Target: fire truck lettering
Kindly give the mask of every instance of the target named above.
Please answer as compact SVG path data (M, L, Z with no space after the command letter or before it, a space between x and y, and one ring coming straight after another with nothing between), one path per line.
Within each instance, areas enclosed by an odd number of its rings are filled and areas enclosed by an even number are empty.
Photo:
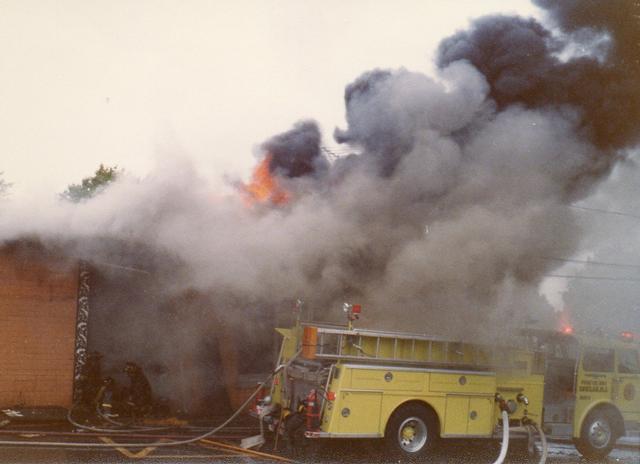
M600 380L596 380L592 381L582 379L579 388L578 392L608 392L608 386L606 381Z

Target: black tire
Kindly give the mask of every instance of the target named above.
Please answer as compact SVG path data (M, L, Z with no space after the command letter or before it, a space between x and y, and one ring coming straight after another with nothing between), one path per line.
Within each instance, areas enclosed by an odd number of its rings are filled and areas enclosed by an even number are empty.
M434 412L423 405L417 404L408 404L397 409L392 415L386 427L385 438L386 449L392 456L402 458L410 461L424 456L433 450L439 437L438 421Z
M603 409L596 409L588 414L582 426L581 430L580 437L575 443L577 450L586 458L592 460L599 460L605 458L611 451L617 439L616 432L612 418L610 413Z

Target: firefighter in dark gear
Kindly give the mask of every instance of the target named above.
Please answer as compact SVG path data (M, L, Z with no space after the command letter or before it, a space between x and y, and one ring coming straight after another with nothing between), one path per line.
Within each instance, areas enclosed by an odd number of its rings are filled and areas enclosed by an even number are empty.
M112 377L106 377L103 381L103 383L98 393L96 400L100 413L108 418L119 416L114 407L114 403L117 399L116 383Z
M132 416L137 417L143 417L149 414L152 410L153 402L152 390L148 380L145 375L141 367L132 362L127 362L123 371L129 376L130 384L125 397L125 401L127 406L130 411Z

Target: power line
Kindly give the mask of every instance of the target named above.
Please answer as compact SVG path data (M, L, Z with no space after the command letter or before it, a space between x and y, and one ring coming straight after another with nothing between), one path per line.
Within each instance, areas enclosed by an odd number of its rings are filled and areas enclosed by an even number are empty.
M321 150L325 152L327 154L332 157L338 157L351 154L356 153L356 151L350 148L343 147L334 148L330 148L326 146L320 146Z
M608 210L595 208L585 207L573 205L568 206L575 209L586 211L595 212L606 214L616 215L635 218L636 219L640 219L640 216L627 213L618 211Z
M543 259L557 261L570 263L574 263L594 265L607 266L616 267L631 268L635 268L640 269L640 265L628 264L619 263L603 262L587 260L581 260L571 259L552 257L546 257L544 256L540 258Z
M639 278L610 277L598 276L589 276L567 275L562 275L548 274L543 277L552 278L577 279L592 280L615 281L623 281L636 282L640 282Z
M332 150L324 146L321 146L321 150L325 152L332 160L335 160L341 157Z

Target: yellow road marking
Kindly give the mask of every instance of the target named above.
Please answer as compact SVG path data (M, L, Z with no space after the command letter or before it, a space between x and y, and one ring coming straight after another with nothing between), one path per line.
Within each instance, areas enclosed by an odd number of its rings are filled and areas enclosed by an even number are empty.
M152 452L158 448L156 447L147 447L136 453L132 452L126 448L121 447L114 441L107 437L98 437L105 443L114 445L114 449L118 451L126 457L136 459L140 459L148 456Z
M199 441L206 443L219 447L227 449L236 451L242 453L263 457L274 460L290 463L296 463L293 460L272 454L264 453L248 449L245 449L224 443L219 442L206 439L203 439Z
M129 459L141 459L145 458L150 459L178 459L201 458L201 459L231 457L241 457L249 455L257 456L288 463L295 463L293 460L275 455L242 448L220 442L204 439L200 440L201 446L208 449L225 449L230 451L235 454L196 455L158 455L150 456L148 455L158 448L155 446L149 446L137 452L133 452L128 449L117 445L119 444L107 437L99 437L104 443L113 445L113 448ZM168 441L162 439L159 441ZM213 445L207 446L203 444Z

